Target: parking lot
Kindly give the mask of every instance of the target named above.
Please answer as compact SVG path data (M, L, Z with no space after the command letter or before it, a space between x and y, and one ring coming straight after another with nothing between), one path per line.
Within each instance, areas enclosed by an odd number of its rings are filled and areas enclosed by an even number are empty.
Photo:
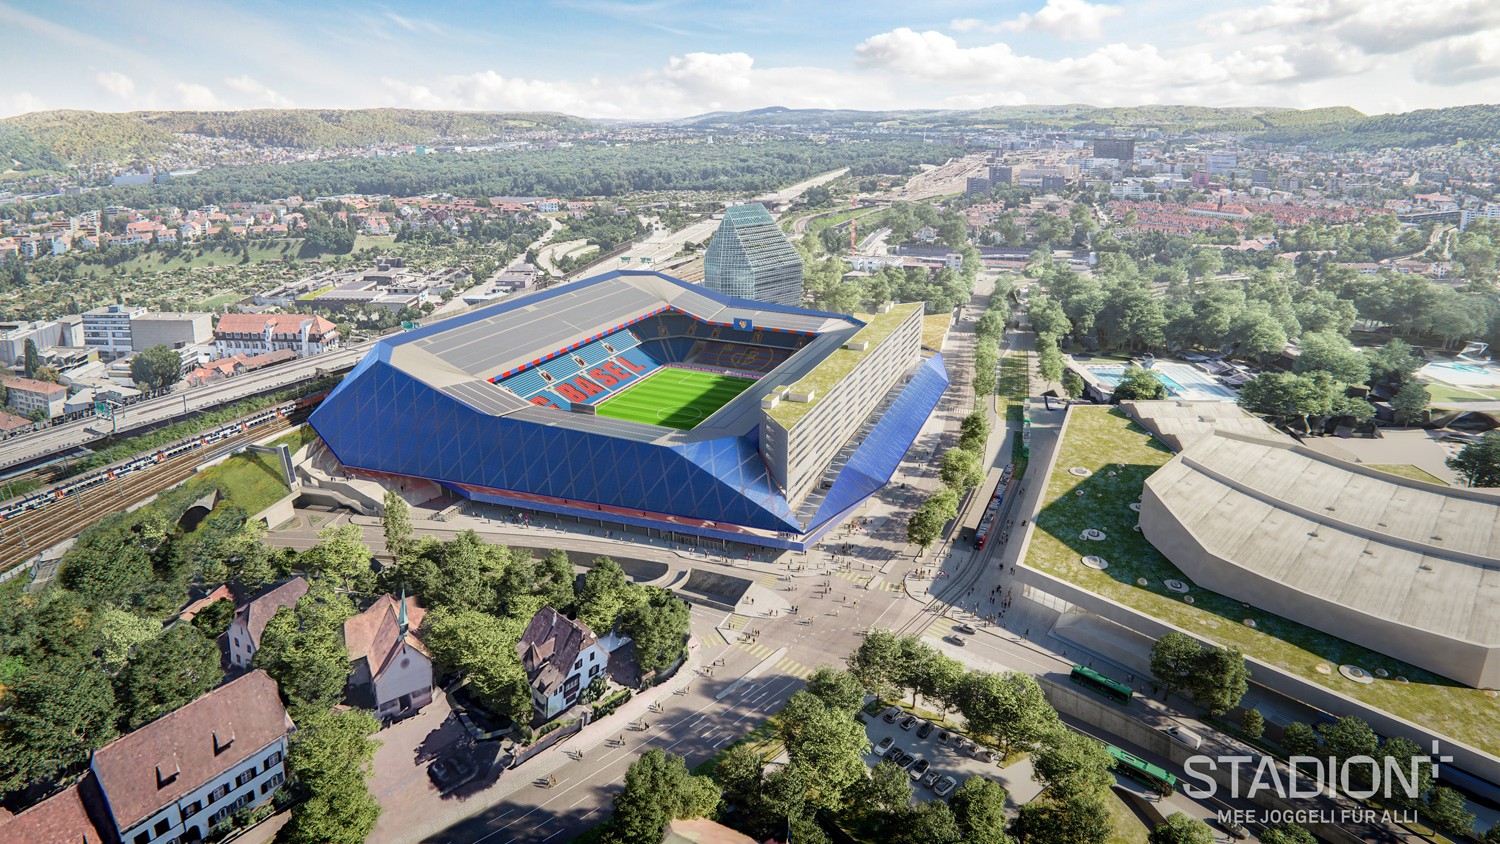
M956 748L960 736L954 734L946 741L939 741L942 729L935 727L926 738L919 738L920 720L909 731L901 729L900 723L907 716L903 713L894 723L886 723L879 714L871 718L866 730L873 750L865 757L872 767L882 759L874 751L887 736L893 739L892 753L898 750L928 761L932 770L951 776L959 786L972 775L986 776L1000 783L1007 790L1007 809L1014 811L1041 791L1041 785L1032 779L1032 769L1029 757L1019 760L1002 769L994 762L985 762ZM929 800L937 796L932 788L913 783L917 800Z

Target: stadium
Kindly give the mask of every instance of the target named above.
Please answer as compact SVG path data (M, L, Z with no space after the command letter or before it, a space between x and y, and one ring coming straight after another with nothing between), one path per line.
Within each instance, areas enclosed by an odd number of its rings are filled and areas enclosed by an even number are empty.
M381 341L309 418L331 455L349 472L428 480L470 500L711 539L803 551L888 481L949 383L938 351L922 348L923 305L890 305L861 318L734 298L659 273L618 271L503 302Z

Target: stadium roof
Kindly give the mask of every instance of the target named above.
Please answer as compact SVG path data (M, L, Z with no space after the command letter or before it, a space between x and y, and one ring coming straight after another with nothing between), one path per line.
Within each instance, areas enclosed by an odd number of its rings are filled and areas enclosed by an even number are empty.
M488 415L515 415L545 424L560 424L636 440L673 441L742 432L758 419L760 397L775 387L801 377L863 326L855 318L729 297L656 272L614 271L600 276L507 300L382 341L370 356L383 358L395 368ZM489 380L583 339L608 332L669 306L709 322L731 324L737 319L749 319L756 328L818 333L818 338L776 370L716 413L712 424L687 432L596 416L565 414L536 406L495 385Z
M1500 640L1500 500L1475 490L1446 488L1339 461L1297 445L1217 433L1191 445L1147 480L1146 487L1205 550L1246 574L1278 583L1297 593L1379 619L1456 640L1491 646ZM1197 562L1172 559L1192 578Z

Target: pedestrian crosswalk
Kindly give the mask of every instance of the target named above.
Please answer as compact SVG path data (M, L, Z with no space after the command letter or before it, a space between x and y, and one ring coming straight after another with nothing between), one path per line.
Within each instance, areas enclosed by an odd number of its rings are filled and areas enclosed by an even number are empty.
M743 630L750 619L746 616L736 613L731 613L720 623L720 627L730 630Z
M784 657L775 662L775 669L799 679L805 679L816 670L788 657ZM735 646L762 660L774 653L777 649L763 644L752 642L736 642Z
M762 573L755 583L761 586L770 589L775 589L780 577L777 573Z

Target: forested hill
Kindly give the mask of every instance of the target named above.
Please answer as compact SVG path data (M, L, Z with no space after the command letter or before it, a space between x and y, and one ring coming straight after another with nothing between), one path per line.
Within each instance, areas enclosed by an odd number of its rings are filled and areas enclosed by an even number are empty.
M1456 143L1459 139L1487 141L1500 140L1500 105L1474 105L1439 109L1427 109L1397 114L1375 115L1337 124L1308 126L1286 125L1266 132L1262 139L1275 142L1305 143L1329 148L1375 148L1399 146L1416 147Z
M148 161L168 147L179 133L190 133L266 146L303 149L356 147L373 144L428 144L444 141L475 142L494 139L516 131L554 130L574 133L596 127L590 120L554 113L498 113L396 109L327 110L268 109L240 111L172 111L111 113L84 111L38 112L0 120L0 156L19 161L22 169L49 169L104 161L127 162L138 159Z

